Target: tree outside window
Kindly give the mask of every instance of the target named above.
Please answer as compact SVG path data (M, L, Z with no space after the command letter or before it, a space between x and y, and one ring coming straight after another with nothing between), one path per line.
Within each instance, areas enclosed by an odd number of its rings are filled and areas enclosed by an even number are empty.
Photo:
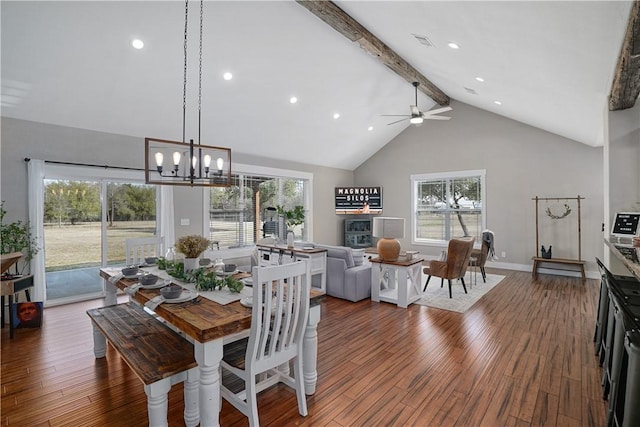
M465 237L475 237L478 242L485 227L484 181L485 171L463 171L444 174L421 174L412 176L412 196L415 215L412 230L414 243L433 243L446 242L452 238Z

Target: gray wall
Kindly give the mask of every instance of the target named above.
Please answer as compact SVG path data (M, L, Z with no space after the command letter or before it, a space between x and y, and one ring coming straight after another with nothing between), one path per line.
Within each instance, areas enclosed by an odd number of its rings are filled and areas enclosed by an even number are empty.
M499 261L512 268L523 268L531 265L531 257L535 255L535 211L533 197L586 197L582 202L582 258L588 262L588 269L595 270L594 257L602 255L603 189L603 175L602 148L594 148L459 102L453 101L450 121L426 121L419 127L411 126L355 170L356 185L383 185L384 215L411 218L411 201L410 174L486 169L486 193L487 227L495 233L497 254L506 253ZM577 258L577 210L574 203L571 216L554 222L544 214L547 205L541 204L540 219L545 221L542 243L554 245L554 257ZM409 223L407 220L406 238L401 241L403 249L411 249L433 255L439 254L443 247L411 246ZM558 206L553 206L552 213L558 211ZM561 238L556 241L556 230Z
M144 139L140 138L45 124L2 117L0 146L1 152L0 199L6 201L7 221L24 220L28 218L27 209L27 168L23 159L27 157L37 159L139 168L144 168ZM308 172L314 175L313 201L314 237L316 241L328 244L342 244L342 219L334 214L334 187L353 185L353 171L329 168L264 158L233 152L233 161L247 164ZM201 189L175 187L174 196L176 231L176 237L190 232L199 232L202 228ZM190 227L179 226L180 217L191 219Z

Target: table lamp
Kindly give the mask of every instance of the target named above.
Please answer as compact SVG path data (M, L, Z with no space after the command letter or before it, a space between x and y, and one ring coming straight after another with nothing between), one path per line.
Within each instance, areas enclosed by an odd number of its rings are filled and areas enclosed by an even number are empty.
M397 261L400 253L400 244L396 238L404 238L404 226L405 222L404 218L384 217L375 217L373 220L373 236L379 238L377 245L378 257L383 261Z

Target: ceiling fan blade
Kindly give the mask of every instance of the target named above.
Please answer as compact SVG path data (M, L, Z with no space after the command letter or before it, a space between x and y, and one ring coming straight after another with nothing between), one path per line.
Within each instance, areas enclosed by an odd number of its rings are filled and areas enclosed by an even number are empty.
M430 115L426 115L422 118L430 120L450 120L451 118L452 117L444 116Z
M452 109L451 107L447 106L448 107L444 107L432 110L425 111L422 113L426 116L427 115L432 115L441 113L449 111L453 110Z
M404 121L408 119L408 117L401 119L387 124L387 125L391 125Z

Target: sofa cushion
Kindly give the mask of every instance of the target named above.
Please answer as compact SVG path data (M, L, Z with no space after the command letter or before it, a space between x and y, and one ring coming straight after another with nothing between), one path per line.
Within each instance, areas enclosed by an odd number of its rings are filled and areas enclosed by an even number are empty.
M352 252L352 248L348 247L340 246L325 245L321 244L316 244L315 247L325 249L327 250L327 257L343 259L345 261L347 268L355 267L355 264Z

